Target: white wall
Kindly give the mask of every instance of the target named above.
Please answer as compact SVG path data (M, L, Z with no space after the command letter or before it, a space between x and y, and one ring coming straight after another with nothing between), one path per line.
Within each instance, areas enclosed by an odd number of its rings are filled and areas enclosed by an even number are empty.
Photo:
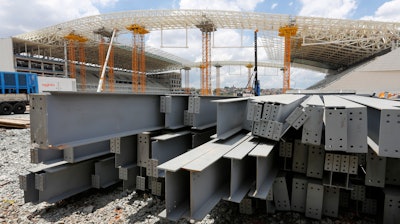
M4 71L15 72L14 63L13 48L12 39L10 38L0 38L0 71Z
M71 78L64 78L48 77L38 76L38 83L39 91L40 93L46 91L77 91L76 84L76 80Z

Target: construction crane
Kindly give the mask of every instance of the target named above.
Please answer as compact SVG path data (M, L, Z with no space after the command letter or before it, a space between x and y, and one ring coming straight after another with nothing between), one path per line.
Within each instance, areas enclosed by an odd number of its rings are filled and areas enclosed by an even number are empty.
M282 92L285 93L289 88L290 90L290 73L291 53L291 37L296 35L298 28L297 26L293 25L288 25L279 28L279 36L284 37L284 57L283 78L283 85Z
M254 72L255 76L254 81L254 95L256 96L260 96L260 84L258 79L257 66L258 59L257 58L257 36L258 30L257 28L254 32L254 47L255 59Z
M252 90L252 85L251 83L252 75L251 71L253 67L253 64L250 63L246 65L246 67L248 70L248 79L247 86L246 88L248 92L251 92Z
M140 88L141 92L145 92L146 86L146 76L145 71L146 73L145 60L145 46L144 35L150 32L143 27L137 24L133 24L125 28L133 33L132 40L133 38L132 55L132 92L138 92L139 82L140 84ZM139 81L139 74L140 75L140 83Z
M196 25L197 29L198 27L202 33L202 64L200 65L201 73L201 88L200 95L210 95L211 93L211 34L216 31L216 28L212 22L208 20L204 20L198 25Z

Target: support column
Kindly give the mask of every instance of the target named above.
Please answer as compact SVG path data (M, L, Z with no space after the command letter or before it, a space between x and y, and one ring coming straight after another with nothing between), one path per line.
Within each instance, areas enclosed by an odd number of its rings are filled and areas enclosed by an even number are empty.
M219 96L220 94L220 69L222 66L218 64L216 66L215 64L216 70L216 95Z
M189 67L185 67L183 68L185 71L185 92L186 94L190 94L189 77L189 72L191 68Z

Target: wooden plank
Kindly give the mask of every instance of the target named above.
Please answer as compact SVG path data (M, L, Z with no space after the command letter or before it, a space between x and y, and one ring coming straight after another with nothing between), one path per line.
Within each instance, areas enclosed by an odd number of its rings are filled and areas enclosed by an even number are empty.
M0 127L15 128L20 128L24 129L25 128L29 128L30 126L30 120L24 119L0 119Z

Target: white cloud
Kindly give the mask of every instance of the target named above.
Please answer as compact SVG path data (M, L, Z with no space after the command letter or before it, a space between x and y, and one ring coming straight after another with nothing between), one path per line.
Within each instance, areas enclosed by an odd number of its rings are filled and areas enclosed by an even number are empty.
M271 9L271 10L275 9L278 5L279 4L276 3L272 4Z
M183 9L199 9L220 10L224 10L245 11L250 11L254 10L257 5L258 4L263 2L265 0L217 0L219 1L211 0L181 0L180 4L180 8Z
M360 19L365 20L369 20L384 21L399 22L400 20L400 13L399 15L400 7L400 0L394 0L383 3L377 10L376 10L373 16L367 16Z
M77 18L98 14L100 13L98 7L106 7L115 4L118 0L54 0L50 1L40 0L32 0L28 1L22 0L15 0L11 1L7 0L0 0L0 37L9 36L31 31L41 28Z
M293 2L291 2L287 5L292 6L293 4Z
M302 7L299 13L300 16L310 16L330 18L348 18L357 8L357 0L327 0L323 1L307 0L300 0Z

